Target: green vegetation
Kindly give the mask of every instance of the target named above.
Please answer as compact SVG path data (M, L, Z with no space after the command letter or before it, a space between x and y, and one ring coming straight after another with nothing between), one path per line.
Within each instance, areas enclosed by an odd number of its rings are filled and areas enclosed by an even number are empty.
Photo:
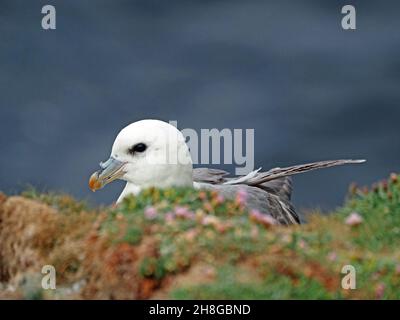
M352 186L344 206L330 215L310 214L308 223L300 226L282 227L256 213L246 211L240 196L231 200L223 199L218 193L188 189L147 189L138 196L126 198L117 208L89 211L87 206L66 196L39 194L31 190L18 200L44 204L53 210L48 215L58 215L52 231L41 235L49 241L44 251L41 240L28 244L30 250L39 250L41 259L61 270L58 293L46 293L42 298L126 298L225 299L400 299L400 183L396 174L392 174L390 178L368 189ZM340 284L344 276L341 272L343 265L353 265L356 270L356 290L343 290ZM8 212L16 213L10 197L2 200L0 210L0 241L3 237L1 223L7 223ZM12 281L16 268L11 259L0 274L8 274L0 282ZM7 235L20 240L22 229ZM0 265L7 255L0 244ZM29 298L32 294L25 293L21 285L21 297ZM18 219L23 219L28 214L21 211ZM68 290L77 283L81 285L75 290Z

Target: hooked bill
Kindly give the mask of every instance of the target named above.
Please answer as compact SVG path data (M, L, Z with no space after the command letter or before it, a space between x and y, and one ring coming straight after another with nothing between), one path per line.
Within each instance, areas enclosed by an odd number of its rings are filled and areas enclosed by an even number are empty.
M103 185L99 178L99 173L100 172L96 171L91 176L89 180L89 187L94 193L97 190L102 188L103 186Z

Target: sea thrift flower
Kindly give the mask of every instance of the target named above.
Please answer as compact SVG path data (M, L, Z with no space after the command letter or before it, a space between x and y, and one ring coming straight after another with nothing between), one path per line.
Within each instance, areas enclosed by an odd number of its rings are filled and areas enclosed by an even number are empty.
M189 208L183 207L178 206L178 207L175 208L175 213L177 217L180 217L188 219L193 219L195 218L195 214L188 209Z
M172 222L175 218L175 217L174 213L170 212L169 212L165 214L164 218L167 223Z
M261 219L260 218L260 223L261 223L265 226L267 227L272 226L277 224L277 222L272 216L268 215L263 215Z
M239 189L236 195L236 199L235 199L237 203L241 205L245 205L247 200L247 192L243 189Z
M229 223L221 223L219 222L214 225L214 226L217 231L221 233L223 233L227 231L231 226Z
M299 248L304 249L307 247L307 244L302 238L298 243Z
M185 233L185 239L189 241L193 241L197 236L198 235L198 231L195 229L193 228L189 230Z
M260 223L267 227L278 224L277 223L277 222L272 216L265 214L264 214L257 210L251 210L250 214L250 218L255 221Z
M224 202L225 201L224 196L223 196L220 194L218 194L216 198L217 203L220 204Z
M250 213L250 217L252 220L256 220L260 218L262 215L262 214L259 210L253 209L255 210L251 210Z
M146 207L144 214L147 219L152 220L156 218L158 214L156 209L153 207L148 207L147 209Z
M349 225L350 226L355 226L360 225L363 221L363 219L360 214L356 213L358 212L352 212L345 220L345 224Z
M175 212L176 216L180 217L184 217L187 214L188 210L186 207L182 207L178 206L175 208Z
M327 257L329 261L333 262L334 261L337 259L337 254L334 252L330 252Z

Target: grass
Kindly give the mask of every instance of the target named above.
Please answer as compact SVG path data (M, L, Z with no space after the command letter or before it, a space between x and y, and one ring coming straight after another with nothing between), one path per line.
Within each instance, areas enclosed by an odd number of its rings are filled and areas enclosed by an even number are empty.
M30 251L40 250L40 259L54 265L61 274L56 292L42 294L35 292L35 297L51 298L100 298L135 299L140 298L210 299L400 299L400 184L397 175L393 175L369 189L352 186L347 200L341 208L329 215L312 214L308 223L300 226L284 227L273 225L248 212L240 199L224 199L216 192L187 189L147 189L137 196L126 198L118 208L93 210L65 195L40 194L30 189L17 201L30 201L29 206L42 205L51 209L57 217L52 230L35 236L39 239L46 237L45 251L40 241L26 243ZM353 265L356 271L356 290L346 290L341 287L344 265ZM14 277L24 271L25 266L11 265L11 257L0 274L4 274L2 282L12 282ZM19 204L10 205L11 198L7 198L1 203L0 212L4 217L0 225L0 240L5 237L1 224L7 223L7 209L14 215ZM6 236L12 241L19 241L26 230L22 228ZM15 253L3 250L0 244L0 262ZM33 291L25 292L21 284L19 290L22 297L29 298ZM25 219L28 213L20 212L19 219ZM77 290L68 290L77 283L81 283ZM36 272L31 268L26 273Z

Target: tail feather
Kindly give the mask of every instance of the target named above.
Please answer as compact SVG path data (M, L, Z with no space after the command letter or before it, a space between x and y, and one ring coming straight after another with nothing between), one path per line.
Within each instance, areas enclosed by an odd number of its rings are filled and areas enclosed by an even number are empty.
M328 168L330 167L348 164L357 164L365 162L367 160L348 160L333 160L323 161L305 164L299 165L283 168L275 168L270 170L266 172L262 172L258 174L254 177L246 181L246 184L254 186L262 184L266 182L281 178L298 174L318 169Z

